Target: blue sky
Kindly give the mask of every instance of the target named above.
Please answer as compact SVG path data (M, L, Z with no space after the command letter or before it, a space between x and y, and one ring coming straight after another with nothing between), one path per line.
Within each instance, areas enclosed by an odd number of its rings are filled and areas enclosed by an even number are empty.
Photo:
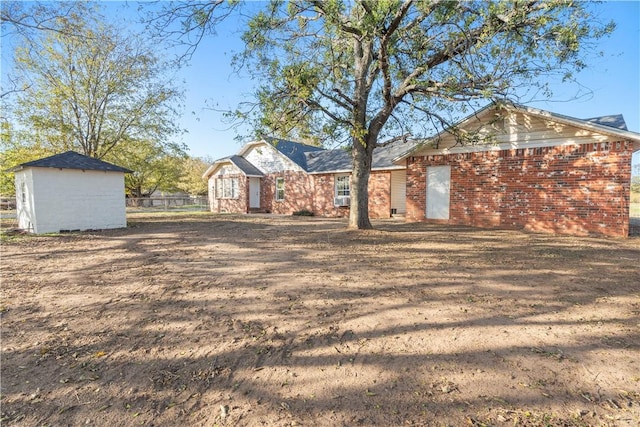
M595 6L603 23L613 19L618 25L613 35L600 41L597 50L603 52L603 56L589 63L589 67L576 77L583 88L571 84L554 86L555 99L526 103L530 106L578 118L587 118L611 114L623 114L629 130L640 133L640 1L618 1L605 3ZM234 140L236 132L223 123L222 114L211 110L211 106L221 109L231 109L251 95L254 82L246 76L237 76L230 65L232 53L243 49L240 37L243 27L242 23L234 19L228 19L218 29L218 34L204 39L192 58L190 65L179 72L178 77L184 84L186 91L185 109L179 125L188 131L182 138L192 156L218 158L233 154L239 150L241 144ZM112 1L106 3L109 15L129 18L134 22L137 17L137 3ZM9 60L7 49L2 49L2 74L4 79ZM634 163L640 162L640 153L635 153ZM241 133L250 134L249 129L243 128Z

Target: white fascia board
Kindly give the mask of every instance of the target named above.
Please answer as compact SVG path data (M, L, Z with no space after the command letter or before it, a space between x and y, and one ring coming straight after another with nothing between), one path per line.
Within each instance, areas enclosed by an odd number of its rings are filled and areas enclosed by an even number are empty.
M344 170L330 170L324 171L310 172L307 174L311 175L334 174L351 174L353 169L346 169ZM371 169L372 172L384 171L391 170L405 170L407 166L401 165L392 167L374 168Z
M244 153L245 154L253 147L259 145L270 145L263 139L259 140L257 140L251 141L243 145L243 147L238 151L237 155L240 156L244 157Z
M636 146L640 141L640 134L632 131L618 129L608 126L595 123L585 120L575 118L526 106L514 104L515 105L506 105L506 108L516 112L520 110L541 118L555 121L564 124L611 136L618 137L625 140L631 140Z

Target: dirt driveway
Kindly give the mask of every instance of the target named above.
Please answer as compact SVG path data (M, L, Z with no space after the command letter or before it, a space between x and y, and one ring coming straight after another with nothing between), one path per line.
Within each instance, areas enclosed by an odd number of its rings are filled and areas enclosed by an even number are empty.
M135 217L127 229L43 237L22 237L2 243L2 370L1 397L2 425L290 426L525 425L579 426L588 425L635 426L640 422L640 239L579 238L384 221L375 223L375 231L347 232L341 220L246 216L215 216L201 215Z

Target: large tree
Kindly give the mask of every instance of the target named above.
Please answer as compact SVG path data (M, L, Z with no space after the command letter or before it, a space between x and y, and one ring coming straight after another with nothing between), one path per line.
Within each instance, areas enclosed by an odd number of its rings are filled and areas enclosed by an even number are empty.
M157 56L157 47L144 38L105 22L96 10L83 9L60 16L54 16L47 24L56 31L42 31L32 38L25 39L15 52L16 78L25 89L17 92L15 111L21 125L58 152L73 149L91 157L104 158L124 141L153 140L156 145L175 147L171 139L178 130L175 125L176 108L183 94L173 86L166 67Z
M41 2L4 1L0 3L0 33L3 43L3 48L9 49L11 39L19 38L23 40L28 40L30 44L36 43L38 38L45 32L57 32L64 31L69 36L73 35L73 29L69 27L62 29L54 23L57 18L68 16L73 13L85 11L88 5L82 2L57 2L53 8L51 4L45 4ZM5 74L3 78L3 84L0 90L0 98L4 98L22 89L24 84Z
M133 141L123 141L116 150L106 156L106 160L134 171L125 175L125 191L128 196L134 198L144 198L149 197L156 191L174 192L179 190L178 184L183 174L183 163L187 156L180 147L169 148L150 140L137 140Z
M374 148L410 133L428 132L450 125L454 117L470 107L471 102L516 98L525 92L552 95L545 83L549 78L572 79L573 74L586 66L585 54L597 39L613 30L613 24L599 24L591 11L594 3L563 0L527 0L438 1L420 0L273 0L268 3L243 5L242 16L250 16L244 37L246 48L235 60L260 83L255 102L248 102L235 113L239 119L252 121L257 132L274 133L278 136L309 138L343 144L351 149L353 164L349 228L370 228L368 209L368 182ZM212 0L168 3L160 16L161 23L188 43L190 53L203 36L212 32L220 19L239 9L237 1Z
M180 190L190 195L194 195L206 196L208 192L207 181L202 177L208 168L215 160L211 158L207 158L187 157L182 163L182 173L177 185Z
M516 98L524 85L547 90L542 83L551 73L567 78L584 67L585 46L613 29L612 25L599 25L589 11L590 3L560 0L528 1L443 1L383 0L330 1L310 0L290 2L274 1L251 19L244 37L247 49L240 58L263 83L257 93L259 111L257 126L286 135L295 132L344 141L351 147L353 166L349 228L370 228L368 209L368 186L373 150L384 141L390 141L408 132L415 132L418 123L449 124L447 113L473 100Z

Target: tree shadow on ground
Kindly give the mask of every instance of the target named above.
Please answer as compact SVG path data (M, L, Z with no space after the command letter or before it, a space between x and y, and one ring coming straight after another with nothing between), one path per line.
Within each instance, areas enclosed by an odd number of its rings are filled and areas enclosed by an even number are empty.
M347 233L341 221L289 221L285 219L196 217L193 221L141 220L131 229L17 241L3 251L2 360L2 420L9 425L145 424L240 425L411 425L503 423L523 425L631 425L640 419L637 367L640 339L636 322L640 311L640 246L636 241L562 237L510 232L385 223L376 231Z

